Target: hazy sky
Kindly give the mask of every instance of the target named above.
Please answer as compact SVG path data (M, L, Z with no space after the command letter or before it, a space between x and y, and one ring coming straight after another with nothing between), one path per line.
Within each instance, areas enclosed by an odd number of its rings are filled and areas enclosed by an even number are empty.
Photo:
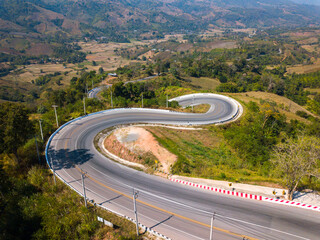
M320 0L292 0L292 1L303 4L309 4L320 5Z

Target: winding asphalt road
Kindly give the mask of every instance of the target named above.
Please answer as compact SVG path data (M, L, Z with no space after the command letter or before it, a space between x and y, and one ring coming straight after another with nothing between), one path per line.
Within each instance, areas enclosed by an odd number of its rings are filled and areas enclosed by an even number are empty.
M212 106L206 114L195 114L179 113L163 110L139 109L120 109L110 110L89 115L75 120L59 129L50 139L47 146L47 160L49 164L52 160L55 172L63 181L79 193L83 193L81 178L81 171L86 173L85 183L87 198L104 207L127 216L134 218L132 195L134 189L139 192L137 201L138 217L139 222L173 239L209 239L210 233L210 222L214 212L214 224L213 239L242 239L246 238L269 239L319 239L320 233L320 214L309 210L234 197L178 184L165 179L126 167L106 158L95 148L93 142L96 135L106 128L122 124L139 123L154 123L187 125L194 124L206 124L223 122L235 118L239 110L237 103L232 99L209 94L191 95L176 99L181 105L207 103Z

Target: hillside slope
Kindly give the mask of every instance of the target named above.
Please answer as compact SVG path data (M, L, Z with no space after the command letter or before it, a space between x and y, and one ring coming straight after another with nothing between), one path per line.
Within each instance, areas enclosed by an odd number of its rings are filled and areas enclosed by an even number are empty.
M164 33L177 32L195 32L207 29L209 27L257 27L288 26L293 27L315 25L320 24L320 7L297 4L287 0L188 0L83 0L79 1L73 0L0 0L0 22L10 23L10 29L4 24L0 24L0 30L5 32L12 31L32 32L41 34L52 35L60 33L72 36L89 36L99 37L103 36L112 40L124 41L123 36L130 37L151 31Z

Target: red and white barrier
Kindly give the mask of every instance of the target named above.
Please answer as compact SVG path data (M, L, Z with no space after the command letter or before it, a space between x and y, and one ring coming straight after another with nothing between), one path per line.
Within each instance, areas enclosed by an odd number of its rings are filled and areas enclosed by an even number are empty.
M186 185L203 189L220 193L234 196L244 198L255 200L263 201L281 204L289 206L293 206L302 208L307 209L318 211L320 212L320 207L293 201L278 199L266 197L261 196L252 194L245 193L232 191L214 187L210 187L205 185L198 184L190 182L177 179L169 178L169 180L175 182Z
M266 201L280 204L292 206L298 207L306 209L314 210L320 212L320 207L318 206L311 205L293 201L278 199L271 198L265 197L263 197L263 201Z

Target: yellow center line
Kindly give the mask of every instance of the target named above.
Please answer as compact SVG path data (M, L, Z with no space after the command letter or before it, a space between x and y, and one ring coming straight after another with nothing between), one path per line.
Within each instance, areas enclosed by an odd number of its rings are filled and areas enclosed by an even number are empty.
M210 228L211 228L211 226L202 222L183 216L164 209L137 199L136 201L142 204L166 213L188 221L191 222ZM132 196L123 193L104 184L92 177L85 173L77 166L75 166L76 169L82 174L83 174L90 179L101 186L123 196L127 198L132 199ZM244 235L232 232L228 230L222 228L214 227L212 228L218 231L223 232L230 235L251 240L258 240L255 238ZM65 143L65 147L66 149L69 141L69 139L68 138ZM72 132L70 136L78 129L76 127ZM67 152L66 155L68 156Z
M210 228L211 228L211 226L207 224L201 222L172 212L156 206L137 199L136 201L142 204L166 213L177 217L203 226ZM82 174L83 174L90 179L101 186L123 196L127 198L132 199L132 196L128 195L110 187L104 184L92 177L87 174L84 173L79 167L75 166L76 169ZM213 226L213 230L214 229L237 237L244 238L251 240L256 240L258 239L254 238L244 235L232 232L231 231L216 227Z

